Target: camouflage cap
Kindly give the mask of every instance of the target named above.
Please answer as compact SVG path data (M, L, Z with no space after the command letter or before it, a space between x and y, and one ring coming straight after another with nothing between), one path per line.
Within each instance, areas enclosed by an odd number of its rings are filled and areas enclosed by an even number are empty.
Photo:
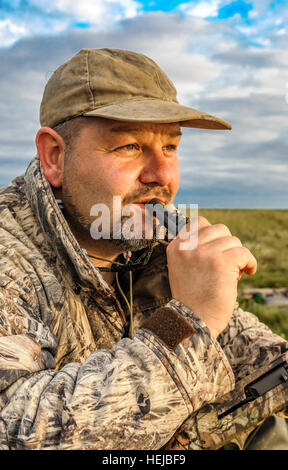
M207 129L231 129L232 127L229 123L221 119L192 108L180 105L176 98L176 90L172 82L153 60L141 54L125 50L104 48L106 49L83 49L56 70L47 83L44 92L40 110L40 125L51 127L78 116L86 116L99 117L121 121L161 123L180 122L182 126Z

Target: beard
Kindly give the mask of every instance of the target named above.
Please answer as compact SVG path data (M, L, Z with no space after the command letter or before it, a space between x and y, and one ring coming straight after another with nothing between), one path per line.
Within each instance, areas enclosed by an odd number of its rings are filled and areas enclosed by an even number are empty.
M133 224L133 231L131 231L131 224L129 224L129 217L120 213L116 223L116 227L110 228L110 219L109 222L109 231L101 231L102 237L95 239L91 234L91 227L93 223L93 219L87 217L81 213L76 203L77 196L70 191L71 178L69 180L64 170L62 189L62 200L64 207L64 213L67 221L79 230L79 226L87 232L87 236L94 238L95 242L99 239L104 240L118 249L123 252L128 251L137 251L146 248L150 248L158 238L164 238L164 234L156 228L155 221L151 223L150 219L149 231L145 230L145 220L143 221L143 213L138 214L138 223ZM128 206L134 202L139 201L143 198L150 196L153 198L161 197L165 204L169 203L171 199L171 193L167 188L161 187L154 184L147 184L125 196L122 202L122 207ZM142 220L140 224L140 216Z

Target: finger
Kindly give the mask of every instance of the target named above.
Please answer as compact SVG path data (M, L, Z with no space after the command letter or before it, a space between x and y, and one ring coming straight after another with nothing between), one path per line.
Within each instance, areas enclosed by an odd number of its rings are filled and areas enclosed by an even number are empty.
M199 229L198 238L199 245L200 244L204 244L217 239L220 238L228 236L232 236L230 231L227 226L226 226L222 224L214 224L216 225L204 226L205 227Z
M232 236L223 236L225 237L218 238L214 240L212 240L207 243L204 245L208 247L206 248L212 248L219 249L223 251L231 249L231 248L242 247L242 245L241 241L238 237Z
M237 282L238 281L241 279L243 271L241 270L240 269L239 274L237 278Z
M256 273L257 269L257 260L253 255L248 248L241 246L243 247L237 247L228 249L223 252L224 257L226 258L227 262L232 263L235 267L239 269L239 271L243 271L247 274L251 275Z
M197 238L199 229L201 229L205 227L211 226L211 225L207 219L201 216L197 218L193 219L186 225L180 230L175 240L184 240L189 241L190 235L194 237L196 232L197 232Z
M201 216L199 216L198 219L198 230L199 230L207 226L211 226L211 224L205 217Z

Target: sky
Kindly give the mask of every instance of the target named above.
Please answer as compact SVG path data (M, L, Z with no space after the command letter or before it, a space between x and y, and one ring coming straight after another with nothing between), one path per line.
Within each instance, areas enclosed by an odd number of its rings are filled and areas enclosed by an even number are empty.
M150 1L120 0L0 0L0 186L6 185L16 176L24 172L29 162L36 155L35 135L39 127L39 109L45 84L55 69L83 48L98 48L109 47L128 49L145 54L155 60L173 81L178 91L178 99L180 103L215 115L229 121L233 127L232 131L215 131L184 129L179 153L180 161L181 183L176 202L197 204L201 207L222 208L288 208L288 164L287 157L288 135L287 129L288 101L288 0L235 0Z

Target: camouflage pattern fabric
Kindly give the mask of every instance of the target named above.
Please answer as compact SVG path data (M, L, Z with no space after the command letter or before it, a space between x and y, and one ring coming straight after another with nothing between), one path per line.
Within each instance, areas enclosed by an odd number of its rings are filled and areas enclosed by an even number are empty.
M166 450L216 450L225 446L225 444L233 442L238 449L244 449L249 443L247 438L251 432L257 425L262 424L264 420L278 411L280 415L286 418L288 417L286 406L288 402L288 388L286 383L279 385L262 396L236 409L225 416L221 417L221 414L245 399L244 386L253 380L263 373L267 372L267 366L262 366L249 376L246 377L237 383L234 390L223 396L219 402L205 405L204 407L192 416L184 423L166 446ZM284 449L288 450L287 427L285 426L281 433L284 438ZM287 353L283 353L283 359L287 359ZM265 444L265 437L262 436L262 440Z
M182 423L194 432L197 427L195 416L233 390L236 383L279 355L285 341L259 322L256 317L237 308L228 327L217 340L213 340L207 327L196 315L179 302L171 299L166 266L165 252L162 246L156 247L149 263L134 282L135 335L132 339L125 337L127 314L114 289L105 282L99 271L78 244L57 204L50 186L45 178L37 156L31 162L26 172L0 191L0 449L160 449L169 441ZM193 325L195 334L183 341L172 351L155 335L140 326L143 320L160 307L167 305Z

